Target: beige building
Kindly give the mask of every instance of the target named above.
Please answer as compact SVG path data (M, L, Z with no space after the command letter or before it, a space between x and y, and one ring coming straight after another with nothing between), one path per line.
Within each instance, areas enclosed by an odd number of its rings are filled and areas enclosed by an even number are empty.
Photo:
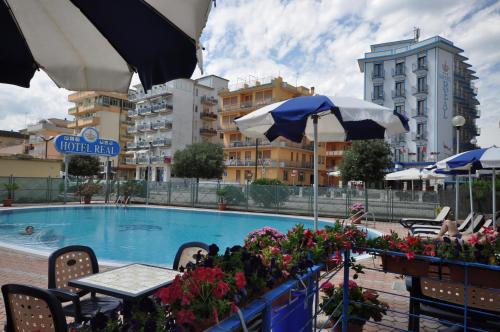
M235 118L240 117L268 104L300 96L306 96L314 94L314 88L309 89L302 86L294 86L286 82L280 77L266 80L258 80L227 89L223 89L219 93L220 104L219 111L219 131L223 138L226 169L223 179L228 182L243 183L248 180L259 178L277 179L285 183L299 185L310 185L313 181L313 145L306 139L301 143L295 143L283 138L271 142L259 139L257 147L255 139L245 137L238 129L234 122ZM319 181L320 185L326 181L325 166L325 146L321 143L319 151L319 169L322 176Z
M21 154L26 153L26 146L28 139L28 135L16 131L12 131L0 130L0 156L2 155L6 156L7 155Z
M36 123L37 124L29 125L26 130L29 135L29 144L28 153L35 158L48 159L57 159L62 160L63 156L55 149L53 141L56 136L62 134L72 134L74 130L69 128L70 121L64 119L50 118L48 119L41 120Z
M133 123L128 116L128 111L134 109L134 103L128 101L128 95L124 94L108 92L87 91L70 94L67 98L76 105L68 110L68 114L75 117L74 121L69 123L67 127L74 131L74 134L78 134L83 128L90 127L95 127L99 132L101 138L111 139L119 142L121 149L120 155L117 157L110 158L113 169L118 178L134 178L135 174L135 166L127 165L125 161L125 151L127 142L132 141L134 137L127 132L127 127ZM103 167L105 162L106 158L102 156L101 161Z
M0 157L0 177L12 176L19 177L52 177L56 178L60 177L61 165L61 160L26 159L22 159L10 157Z

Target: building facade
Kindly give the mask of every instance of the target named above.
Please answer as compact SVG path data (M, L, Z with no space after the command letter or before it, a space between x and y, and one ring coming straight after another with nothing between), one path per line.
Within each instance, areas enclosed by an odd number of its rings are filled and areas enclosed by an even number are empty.
M475 122L480 115L478 107L477 90L473 83L476 78L470 64L466 63L467 58L462 55L463 50L455 46L452 42L441 37L437 36L421 41L411 39L379 44L371 45L371 51L358 61L361 72L364 73L364 99L386 106L406 115L410 120L410 133L388 137L395 163L416 162L434 162L453 155L456 150L456 131L450 122L455 115L465 116L466 124L460 131L460 150L464 151L475 147L469 141L481 133Z
M350 144L349 142L326 142L325 145L325 163L327 175L326 184L331 185L337 186L341 184L340 168L343 158L344 152L349 148Z
M132 122L128 128L128 133L134 137L127 145L127 164L135 168L135 179L148 179L152 181L167 181L172 177L171 168L175 151L182 149L191 144L204 141L215 143L220 143L216 129L217 117L216 109L218 102L218 91L227 86L228 80L214 75L210 75L195 80L189 79L180 79L154 86L148 91L144 91L142 85L137 85L129 93L129 99L135 103L135 109L128 112ZM151 168L151 174L147 173Z
M67 127L71 122L65 119L50 118L38 121L36 124L28 125L26 131L29 135L29 154L35 158L48 159L56 159L63 160L63 155L58 152L54 147L53 140L57 135L64 134L72 134L74 130Z
M74 134L78 134L83 128L90 127L94 127L98 130L100 137L114 140L120 143L121 151L118 157L110 158L113 171L118 179L124 179L134 178L136 168L126 164L125 157L126 143L130 141L134 138L126 131L128 127L132 122L128 115L128 111L134 109L134 103L129 101L126 94L107 92L85 91L71 94L68 97L68 101L72 102L76 105L68 110L69 115L74 116L74 120L68 124L68 128L72 130ZM99 157L104 170L106 157Z
M223 179L227 182L244 183L248 181L262 178L277 179L287 184L302 185L311 185L313 176L313 145L305 139L302 143L295 143L283 138L278 139L272 142L262 139L256 140L245 136L240 132L234 122L235 118L240 117L268 104L299 96L305 96L314 94L314 88L297 87L289 84L280 77L270 79L244 83L233 88L221 90L219 94L220 105L219 110L219 132L223 140L226 168ZM325 161L324 154L320 154L320 170L324 178L325 172Z

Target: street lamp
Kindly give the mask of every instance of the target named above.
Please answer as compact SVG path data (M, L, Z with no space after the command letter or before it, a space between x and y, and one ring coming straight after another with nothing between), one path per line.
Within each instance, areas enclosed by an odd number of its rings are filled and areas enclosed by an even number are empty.
M460 130L463 125L464 127L464 125L466 121L464 117L460 115L459 115L452 117L452 125L455 127L456 131L456 154L460 153L460 146L459 148L460 140ZM456 196L455 209L455 220L458 220L459 215L458 211L459 199L459 182L458 175L456 175L455 178L455 192Z
M54 136L50 136L47 138L43 136L39 136L45 143L45 159L48 159L48 153L47 155L48 149L48 142L54 139Z

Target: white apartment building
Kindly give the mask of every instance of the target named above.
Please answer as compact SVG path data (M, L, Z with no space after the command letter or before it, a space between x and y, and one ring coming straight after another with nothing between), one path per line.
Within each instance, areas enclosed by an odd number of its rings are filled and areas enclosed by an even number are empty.
M410 120L410 133L387 137L392 147L394 162L402 164L411 163L434 162L453 155L456 150L456 131L450 122L455 115L463 115L467 122L460 131L460 151L475 148L470 142L473 137L480 135L480 130L476 127L475 120L481 115L478 108L477 91L472 81L476 79L475 72L469 68L472 66L464 61L469 59L460 54L465 51L455 46L452 41L436 36L422 41L410 39L371 45L371 51L358 61L359 67L364 76L364 99L386 106L406 115Z
M134 135L134 140L127 144L127 153L126 164L136 166L136 179L149 179L153 181L168 181L171 177L171 166L175 151L185 148L189 144L205 141L215 143L220 142L216 129L217 117L218 91L228 86L228 80L214 75L210 75L195 80L189 79L179 79L163 84L153 86L151 90L145 92L141 84L135 86L129 93L129 100L135 102L136 106L134 110L129 111L129 117L134 121L128 129L128 133ZM151 177L147 172L151 166Z

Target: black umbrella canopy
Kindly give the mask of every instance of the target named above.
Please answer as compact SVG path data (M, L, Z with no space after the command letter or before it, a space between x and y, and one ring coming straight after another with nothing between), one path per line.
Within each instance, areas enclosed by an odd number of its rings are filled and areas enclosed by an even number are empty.
M58 86L73 90L93 90L127 92L133 72L137 72L145 89L150 89L152 85L160 84L173 79L191 77L198 61L199 47L198 40L205 25L211 6L211 0L188 0L168 2L155 0L128 0L112 1L90 0L4 0L0 2L0 27L5 47L0 48L0 82L24 87L28 87L36 69L42 68Z

